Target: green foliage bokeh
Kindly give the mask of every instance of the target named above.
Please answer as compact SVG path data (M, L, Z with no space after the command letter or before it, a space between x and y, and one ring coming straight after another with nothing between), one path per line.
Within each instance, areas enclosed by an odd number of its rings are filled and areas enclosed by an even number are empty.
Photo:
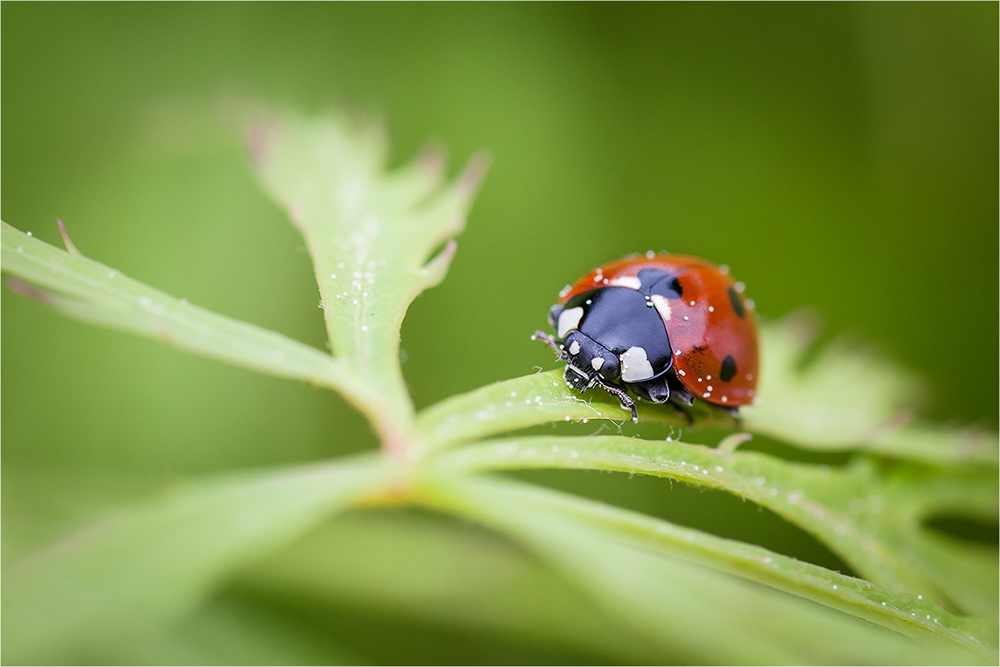
M240 99L314 110L333 102L380 110L390 121L395 159L407 159L428 137L440 139L457 161L484 147L494 160L446 282L415 301L403 328L404 370L418 408L489 382L554 366L551 352L529 340L561 286L598 264L647 248L698 255L730 265L766 317L813 306L828 333L847 332L874 343L928 379L927 415L997 427L998 5L733 5L29 4L2 5L3 219L55 244L60 216L83 252L169 293L322 347L324 338L316 288L301 239L254 182L228 119ZM325 458L376 444L363 420L332 394L177 353L153 343L71 322L4 291L4 563L51 539L93 507L109 505L180 477L239 467ZM670 492L662 485L602 479L590 485L595 496L661 506ZM560 654L491 654L498 661L566 659ZM672 494L682 515L705 502ZM745 531L744 517L719 533ZM811 542L784 548L810 554ZM460 653L456 661L488 658Z

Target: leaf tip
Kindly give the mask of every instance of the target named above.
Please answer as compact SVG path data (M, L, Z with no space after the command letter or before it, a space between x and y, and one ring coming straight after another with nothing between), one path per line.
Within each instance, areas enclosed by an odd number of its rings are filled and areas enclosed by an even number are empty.
M7 281L7 287L14 291L46 305L52 304L53 299L49 293L30 284L13 277L9 277Z
M57 217L57 222L65 247L70 254L78 256L83 256L72 241L70 239L65 225L61 219Z
M491 164L491 159L488 153L484 151L480 151L472 156L459 178L459 187L466 194L470 196L477 192Z
M727 455L734 453L737 448L741 445L754 439L751 433L732 433L721 440L716 447L717 451L722 454Z
M244 135L244 145L254 167L260 169L267 159L272 137L278 122L271 116L264 115L254 120L249 126Z
M422 271L424 278L422 288L425 289L436 286L443 280L457 251L457 242L453 239L449 239L442 250L429 261L427 262Z
M447 159L447 152L443 144L437 141L433 141L422 147L416 157L416 163L419 170L428 176L437 177L442 173L445 167Z

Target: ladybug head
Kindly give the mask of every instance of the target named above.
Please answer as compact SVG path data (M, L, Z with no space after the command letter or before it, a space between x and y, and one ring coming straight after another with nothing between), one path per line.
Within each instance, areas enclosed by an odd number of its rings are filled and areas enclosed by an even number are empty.
M567 356L567 364L564 374L565 381L577 390L582 391L595 383L599 379L611 383L620 377L620 364L618 356L582 332L578 329L574 329L565 336L562 345L563 349Z

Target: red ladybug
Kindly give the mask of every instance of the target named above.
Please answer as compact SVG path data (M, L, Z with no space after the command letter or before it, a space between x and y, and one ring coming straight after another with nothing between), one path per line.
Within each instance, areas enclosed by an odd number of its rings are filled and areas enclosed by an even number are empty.
M537 331L535 335L548 343L567 364L564 374L567 384L581 392L595 384L616 395L637 421L635 403L628 390L649 402L691 406L696 398L728 409L735 415L737 407L754 402L758 371L758 338L753 302L743 296L743 285L729 277L728 270L692 256L648 253L644 256L632 256L597 268L560 293L559 303L551 308L549 322L557 330L556 338Z

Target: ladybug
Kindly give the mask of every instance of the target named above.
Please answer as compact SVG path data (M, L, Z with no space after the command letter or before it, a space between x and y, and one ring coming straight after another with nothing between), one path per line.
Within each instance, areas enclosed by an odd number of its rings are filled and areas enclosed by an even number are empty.
M629 390L640 398L658 404L669 402L682 411L699 399L720 406L737 416L737 408L754 402L758 371L758 337L753 301L743 296L744 286L730 277L728 269L691 256L648 253L643 256L635 255L598 267L559 293L559 302L550 309L549 322L558 334L554 337L539 331L533 336L547 342L567 364L563 375L568 385L580 392L597 385L619 398L623 408L631 409L633 421L638 421L635 404Z

